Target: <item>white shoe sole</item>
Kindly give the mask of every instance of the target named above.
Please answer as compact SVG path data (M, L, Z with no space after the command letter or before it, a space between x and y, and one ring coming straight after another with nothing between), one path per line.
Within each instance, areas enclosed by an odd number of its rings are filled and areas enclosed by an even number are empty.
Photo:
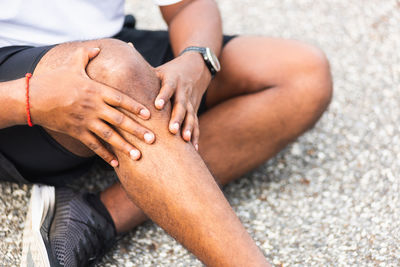
M29 204L29 208L25 222L25 226L23 235L21 267L50 267L50 264L45 244L40 231L42 225L47 215L48 216L53 216L55 201L55 191L53 186L34 185L32 189L30 202Z

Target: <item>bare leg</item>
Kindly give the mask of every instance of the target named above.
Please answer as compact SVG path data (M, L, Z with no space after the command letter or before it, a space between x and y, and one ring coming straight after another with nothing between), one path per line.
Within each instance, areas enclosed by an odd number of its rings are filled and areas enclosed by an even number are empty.
M332 83L327 60L321 52L314 48L294 41L254 37L241 37L231 41L225 48L221 56L222 72L218 74L208 90L207 104L212 108L200 117L201 136L200 141L200 154L213 174L220 184L224 185L246 173L272 157L290 142L314 125L329 103L332 93ZM128 231L146 219L145 214L131 202L121 187L117 183L102 193L102 198L121 232Z
M84 45L91 46L98 45L101 49L101 54L88 66L88 73L92 78L123 90L147 106L152 112L152 119L145 124L156 133L157 139L156 144L149 146L139 142L134 137L124 133L123 134L142 151L143 156L140 161L134 162L124 154L115 151L120 164L116 171L121 182L131 199L151 218L179 241L207 265L214 266L266 266L267 264L262 254L251 239L230 207L201 158L195 151L191 144L186 143L178 136L171 135L167 129L170 112L158 112L152 107L153 101L159 89L159 83L151 69L145 64L143 59L128 46L120 42L111 40L103 40L57 47L48 53L47 58L54 56L59 57L78 46Z
M200 153L214 176L223 185L239 177L274 156L289 143L314 125L328 106L332 93L332 83L328 62L322 52L310 46L294 41L257 37L238 37L227 44L221 56L221 64L224 70L215 79L208 90L207 103L212 108L200 118L201 131L200 142Z
M223 70L212 83L208 91L207 104L212 107L207 113L200 117L201 135L200 144L200 154L218 181L223 185L236 178L273 156L288 143L314 124L328 105L332 92L332 86L327 61L321 53L313 48L296 42L264 38L245 37L235 39L228 44L222 53L221 60ZM115 184L107 190L102 193L102 199L108 208L120 232L127 231L145 220L146 216L139 208L132 203L119 184ZM64 136L56 139L74 152L81 155L85 155L81 147Z

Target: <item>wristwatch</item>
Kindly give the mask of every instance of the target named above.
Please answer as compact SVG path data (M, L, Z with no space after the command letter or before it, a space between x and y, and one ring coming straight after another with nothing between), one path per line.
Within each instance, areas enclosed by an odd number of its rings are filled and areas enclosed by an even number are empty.
M186 48L179 54L181 55L186 52L191 51L199 52L202 55L206 65L211 73L213 77L214 77L216 73L220 71L221 67L220 68L220 63L218 59L211 49L207 47L201 47L191 46Z

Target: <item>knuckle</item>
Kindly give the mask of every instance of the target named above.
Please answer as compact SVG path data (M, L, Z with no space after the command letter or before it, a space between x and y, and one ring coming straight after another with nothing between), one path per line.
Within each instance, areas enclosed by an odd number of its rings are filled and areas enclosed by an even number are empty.
M92 99L86 98L81 101L80 106L82 109L83 110L94 109L96 108L96 104Z
M188 91L190 89L191 85L191 81L189 80L184 80L186 81L182 82L182 87L186 90L184 91Z
M82 122L84 119L85 118L83 114L79 112L72 112L71 111L70 116L73 120L78 122Z
M97 93L97 87L92 85L91 83L86 83L88 82L84 83L81 87L82 92L86 95L92 95Z
M186 86L184 91L185 93L185 97L188 98L189 98L190 95L192 90L190 86Z
M114 121L116 125L120 125L124 123L125 117L122 113L117 114L114 118Z
M170 88L176 88L176 82L173 80L167 80L165 84Z
M81 125L77 125L73 122L71 123L66 124L66 128L69 129L68 134L69 134L73 137L80 140L84 143L85 140L82 135L84 131L82 126Z
M114 97L114 102L118 105L120 105L122 103L123 99L122 95L120 94L115 94Z
M140 112L144 107L137 103L138 102L132 101L132 103L130 105L132 108L135 114L139 114Z
M183 105L179 105L179 108L177 109L176 116L181 120L182 120L186 112L186 111Z
M181 96L177 98L177 102L183 107L181 108L185 108L186 110L187 104L187 100L185 96L184 95L182 96L181 94Z
M96 151L96 155L97 153L101 158L107 162L110 162L113 158L106 149L102 149L98 151Z
M186 119L189 124L193 124L194 122L194 117L192 113L188 110L187 109Z
M95 151L99 150L100 147L99 144L98 144L94 142L89 142L87 146L92 150Z
M191 122L194 126L196 123L196 114L195 116L194 112L191 112L189 116L190 116L191 120Z
M102 136L103 134L104 139L108 140L112 137L113 133L111 129L106 129L102 131Z

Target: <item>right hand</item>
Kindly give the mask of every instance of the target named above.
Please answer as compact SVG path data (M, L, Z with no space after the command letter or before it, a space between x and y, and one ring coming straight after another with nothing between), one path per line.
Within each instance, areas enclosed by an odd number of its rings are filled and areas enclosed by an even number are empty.
M138 123L132 118L140 118L147 121L150 117L150 111L144 106L118 90L90 79L86 72L86 68L90 60L99 55L100 49L96 48L79 48L67 59L65 63L50 70L34 74L30 80L30 97L31 115L33 123L55 131L67 134L79 140L107 162L114 167L119 166L116 158L99 139L103 140L114 148L122 151L129 155L133 160L138 160L140 156L140 151L127 141L114 129L110 125L130 133L149 144L154 142L155 136L152 132Z

